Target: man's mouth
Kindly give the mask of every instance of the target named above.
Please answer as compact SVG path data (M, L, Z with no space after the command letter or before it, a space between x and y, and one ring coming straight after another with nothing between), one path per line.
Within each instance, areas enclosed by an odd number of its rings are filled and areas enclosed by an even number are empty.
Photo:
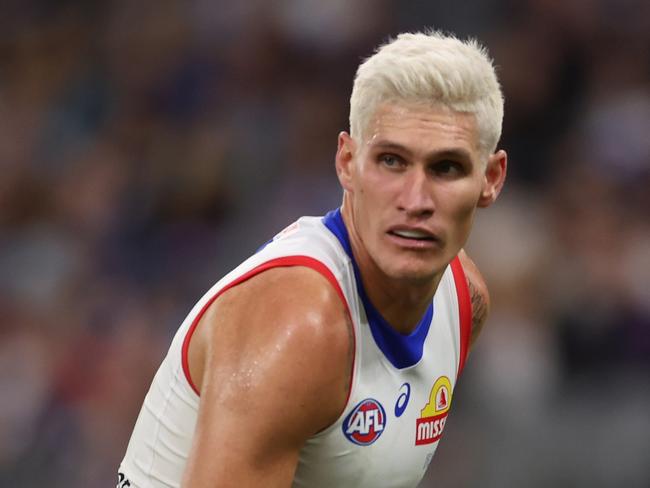
M424 229L408 228L393 228L388 231L388 234L398 239L396 241L401 241L402 245L406 244L408 247L408 241L415 245L426 246L439 243L439 239L436 235L429 231Z
M435 240L435 237L427 232L415 230L393 230L388 233L401 237L409 239L420 240L428 240L430 241Z

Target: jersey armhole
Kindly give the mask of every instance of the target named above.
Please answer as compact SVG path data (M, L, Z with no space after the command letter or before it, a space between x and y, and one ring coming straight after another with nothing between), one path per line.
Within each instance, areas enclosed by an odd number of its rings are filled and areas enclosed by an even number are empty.
M182 347L182 366L185 377L188 383L197 396L200 396L200 392L192 380L190 375L188 354L191 338L202 317L209 307L218 297L231 288L269 269L281 267L301 266L311 268L327 279L343 302L351 324L352 320L348 303L337 280L329 268L323 263L314 258L307 256L297 255L295 256L286 256L270 260L257 266L223 287L208 300L194 319L185 336ZM353 342L350 346L353 352L352 367L348 392L344 407L345 409L349 400L354 378L356 347L356 334L352 325L352 336Z
M462 372L468 355L471 334L472 314L472 310L468 284L463 268L458 257L455 257L450 264L452 271L458 300L459 314L459 319L460 355L457 376L458 378Z

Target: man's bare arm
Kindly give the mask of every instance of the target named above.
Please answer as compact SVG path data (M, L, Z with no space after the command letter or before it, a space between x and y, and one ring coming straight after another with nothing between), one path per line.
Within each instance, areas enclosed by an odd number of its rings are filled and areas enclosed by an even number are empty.
M480 334L486 321L490 308L490 298L486 283L477 267L464 250L460 250L459 257L461 263L467 279L472 308L472 326L470 342L470 348L472 347Z
M269 270L226 292L215 302L199 325L190 345L190 372L201 393L200 407L195 436L182 486L201 488L264 486L269 487L287 487L291 485L300 450L306 439L334 422L344 407L350 382L352 350L347 312L340 298L325 278L311 269L296 267Z

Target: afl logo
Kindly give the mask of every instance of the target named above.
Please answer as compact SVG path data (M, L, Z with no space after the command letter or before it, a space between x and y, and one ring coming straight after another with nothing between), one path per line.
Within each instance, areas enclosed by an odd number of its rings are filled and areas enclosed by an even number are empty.
M386 417L384 409L380 403L374 399L368 398L358 403L345 419L342 425L343 432L347 439L356 444L362 446L370 445L376 441L385 429L386 421Z

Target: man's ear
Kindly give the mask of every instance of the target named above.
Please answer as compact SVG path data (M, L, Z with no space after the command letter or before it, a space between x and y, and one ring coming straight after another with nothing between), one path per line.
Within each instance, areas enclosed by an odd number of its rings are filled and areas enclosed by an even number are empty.
M507 155L504 150L500 150L489 156L485 172L483 186L478 203L478 207L487 207L495 201L500 193L505 181L507 170Z
M356 144L353 138L346 132L343 131L338 134L338 146L336 156L336 170L339 181L344 190L348 191L352 191L352 179L353 163L356 152Z

